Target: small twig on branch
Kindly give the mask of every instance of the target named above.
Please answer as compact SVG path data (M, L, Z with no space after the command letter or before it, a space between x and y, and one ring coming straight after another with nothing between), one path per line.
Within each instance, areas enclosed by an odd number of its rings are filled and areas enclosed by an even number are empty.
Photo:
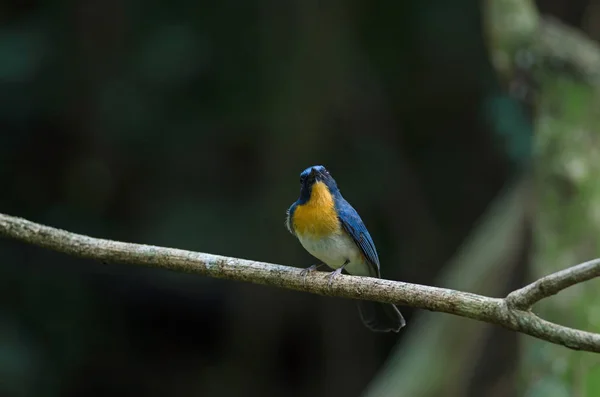
M0 235L75 256L109 262L133 264L199 274L217 278L243 281L324 295L391 303L452 314L494 324L577 350L600 352L600 335L566 327L543 320L526 309L532 304L569 286L598 276L600 271L600 260L591 261L553 274L509 295L506 299L494 298L447 289L373 278L342 275L338 277L330 289L326 273L318 272L306 278L305 283L298 268L170 248L120 242L94 238L34 223L21 218L0 214Z
M509 307L522 310L528 310L537 302L547 297L554 295L563 290L576 284L581 283L600 276L600 259L596 259L568 268L544 277L518 290L512 292L506 297L506 301Z

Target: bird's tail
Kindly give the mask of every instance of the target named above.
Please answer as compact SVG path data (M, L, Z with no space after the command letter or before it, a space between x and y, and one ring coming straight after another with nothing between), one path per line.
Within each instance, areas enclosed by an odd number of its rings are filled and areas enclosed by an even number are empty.
M388 332L390 331L397 332L406 325L405 320L399 310L392 304L358 300L360 301L357 302L360 315L363 322L370 330L377 332Z

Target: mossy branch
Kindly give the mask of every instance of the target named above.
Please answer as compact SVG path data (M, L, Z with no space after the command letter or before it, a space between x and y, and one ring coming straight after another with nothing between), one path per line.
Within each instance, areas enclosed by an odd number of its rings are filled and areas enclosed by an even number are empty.
M325 272L316 272L303 279L298 268L248 260L170 248L121 242L94 238L38 224L21 218L0 214L0 235L74 256L102 261L146 266L202 275L216 278L243 281L329 296L385 302L452 314L498 325L576 350L600 352L600 334L569 328L543 320L529 310L530 306L540 300L572 285L600 275L600 259L572 267L539 280L524 288L512 293L505 299L488 297L454 290L374 278L340 275L330 288Z

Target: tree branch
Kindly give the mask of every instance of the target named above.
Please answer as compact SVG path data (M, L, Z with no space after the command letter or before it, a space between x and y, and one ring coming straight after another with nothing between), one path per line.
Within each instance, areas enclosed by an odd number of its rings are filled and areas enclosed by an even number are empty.
M522 310L529 310L532 305L545 298L554 295L563 290L576 284L581 283L600 276L600 259L596 259L568 268L544 277L518 290L511 292L506 298L506 302L509 307Z
M498 325L573 349L600 352L600 334L573 329L545 321L523 307L572 285L589 279L598 275L600 271L600 260L591 261L556 273L513 293L506 299L494 298L447 289L373 278L341 275L329 289L326 273L318 272L308 276L305 283L300 273L301 269L279 265L163 247L135 244L94 238L34 223L21 218L0 214L0 235L74 256L102 261L123 263L168 269L174 271L200 274L216 278L243 281L329 296L392 303L452 314Z

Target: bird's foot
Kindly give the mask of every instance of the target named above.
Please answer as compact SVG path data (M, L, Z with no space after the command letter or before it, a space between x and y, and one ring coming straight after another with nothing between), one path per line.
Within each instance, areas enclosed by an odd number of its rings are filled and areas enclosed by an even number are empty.
M332 286L333 280L342 273L343 269L343 267L340 267L331 273L328 277L328 287L331 288Z
M343 265L339 268L337 269L328 276L329 280L328 281L328 287L331 289L334 278L335 278L341 274L345 267L349 264L349 260L346 260Z
M306 281L306 278L308 274L313 272L317 270L317 269L324 264L322 264L314 265L314 264L309 267L301 271L300 274L303 278L303 282L305 285Z

